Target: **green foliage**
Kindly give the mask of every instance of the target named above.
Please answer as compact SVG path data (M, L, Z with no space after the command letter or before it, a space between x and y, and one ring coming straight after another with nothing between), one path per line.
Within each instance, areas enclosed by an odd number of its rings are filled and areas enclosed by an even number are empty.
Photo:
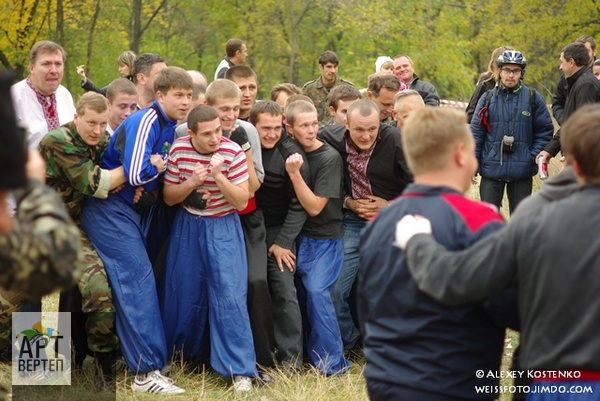
M436 86L441 98L467 101L473 91L478 74L486 69L490 53L495 47L508 44L522 51L530 62L525 81L549 99L559 77L558 59L561 48L581 35L597 35L600 30L600 7L595 0L559 0L552 2L537 0L458 0L451 2L443 0L418 0L369 2L362 0L204 0L138 0L140 4L140 50L160 53L173 65L202 70L211 81L216 67L224 55L225 42L234 36L245 40L249 49L248 64L258 73L261 96L266 98L273 85L286 81L301 85L318 75L317 56L328 48L337 52L341 60L339 75L361 87L366 86L367 76L374 72L374 60L381 55L409 54L414 61L417 75ZM105 85L118 76L115 59L123 51L132 47L133 11L132 2L125 0L11 0L0 3L0 60L5 68L18 68L24 73L28 50L35 41L48 38L56 41L62 28L62 43L69 55L66 85L79 94L75 65L85 64L88 75L97 85ZM59 28L58 4L62 5L64 25ZM96 24L91 25L97 3L100 9Z

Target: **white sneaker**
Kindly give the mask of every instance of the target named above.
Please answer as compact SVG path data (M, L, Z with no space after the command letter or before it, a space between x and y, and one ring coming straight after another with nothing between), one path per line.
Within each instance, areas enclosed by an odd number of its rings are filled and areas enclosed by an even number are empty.
M185 392L185 390L173 384L174 382L172 379L165 377L157 370L149 373L146 378L140 379L137 376L131 386L132 390L138 392L146 392L154 394L180 394Z
M233 383L234 391L237 392L248 392L252 390L252 380L250 377L240 376L234 376Z

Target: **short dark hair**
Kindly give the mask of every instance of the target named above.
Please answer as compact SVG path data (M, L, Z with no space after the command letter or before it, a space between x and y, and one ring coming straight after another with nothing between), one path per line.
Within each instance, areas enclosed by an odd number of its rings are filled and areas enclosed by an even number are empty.
M164 62L166 61L159 55L154 53L142 53L135 58L133 65L132 74L134 83L137 83L137 74L141 73L148 76L151 70L154 64Z
M245 65L236 65L228 69L225 74L225 79L232 80L232 82L236 78L247 78L254 77L257 82L257 76L255 72L249 67Z
M110 83L107 88L106 96L108 100L112 103L112 102L118 94L124 93L128 95L137 95L137 90L135 86L129 79L125 78L117 78Z
M279 104L274 101L270 100L258 102L253 105L250 111L249 120L253 125L257 124L261 114L268 114L274 116L278 116L283 115L283 110Z
M166 94L169 90L174 88L179 89L186 89L193 90L193 82L191 76L186 71L179 67L167 67L158 73L154 81L154 93L159 92Z
M37 60L38 56L43 53L56 53L60 52L64 63L66 62L67 54L64 48L58 44L52 41L44 40L35 43L30 50L29 55L29 64L34 65Z
M324 52L319 56L318 61L319 65L323 66L327 64L328 63L332 63L336 65L340 64L339 63L339 59L336 53L332 51L329 50Z
M332 107L337 110L340 100L345 101L355 100L363 98L360 92L353 85L347 84L342 84L332 88L328 95L328 105Z
M561 51L565 60L574 59L576 66L585 66L590 63L590 59L588 51L584 44L580 42L575 42L567 45Z
M197 132L198 127L198 123L212 121L219 118L218 112L213 107L205 105L199 105L192 109L189 113L187 119L188 129L195 133Z
M226 54L228 58L230 58L234 57L237 51L241 51L244 44L244 43L241 39L233 38L234 39L229 39L226 44Z
M368 83L368 90L376 97L378 97L381 90L384 88L395 92L399 90L400 86L400 79L396 75L385 73L377 73L369 76Z

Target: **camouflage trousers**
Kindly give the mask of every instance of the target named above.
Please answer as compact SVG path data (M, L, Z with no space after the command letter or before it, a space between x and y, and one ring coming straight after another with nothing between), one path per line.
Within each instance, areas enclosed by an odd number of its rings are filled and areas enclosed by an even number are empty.
M81 237L84 255L84 262L82 275L78 283L78 288L81 294L82 300L81 310L86 316L86 328L88 347L92 352L111 352L115 350L117 343L117 338L115 334L115 310L112 300L112 294L104 266L100 258L85 233L81 229ZM0 353L5 352L10 345L10 340L12 320L12 312L19 311L24 300L24 295L20 292L16 292L0 288Z
M102 261L85 233L80 227L82 243L84 254L84 269L81 277L78 283L78 287L82 297L82 311L86 316L86 329L88 340L88 347L91 351L98 352L110 352L114 351L117 344L117 338L115 334L115 309L112 300L112 294L105 269Z

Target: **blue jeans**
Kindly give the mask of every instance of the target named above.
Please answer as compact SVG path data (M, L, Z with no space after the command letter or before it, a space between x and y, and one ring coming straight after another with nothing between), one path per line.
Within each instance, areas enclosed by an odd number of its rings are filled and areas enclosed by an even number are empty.
M345 211L343 220L344 238L344 262L333 292L332 296L345 350L350 350L355 346L360 337L360 333L353 320L351 312L351 304L356 301L350 299L350 294L357 275L359 264L359 253L358 249L361 233L367 222L351 211Z
M512 180L513 181L501 181L484 177L481 177L480 190L480 199L496 206L500 209L504 193L505 185L509 204L509 208L510 214L512 214L520 201L532 194L532 178Z

